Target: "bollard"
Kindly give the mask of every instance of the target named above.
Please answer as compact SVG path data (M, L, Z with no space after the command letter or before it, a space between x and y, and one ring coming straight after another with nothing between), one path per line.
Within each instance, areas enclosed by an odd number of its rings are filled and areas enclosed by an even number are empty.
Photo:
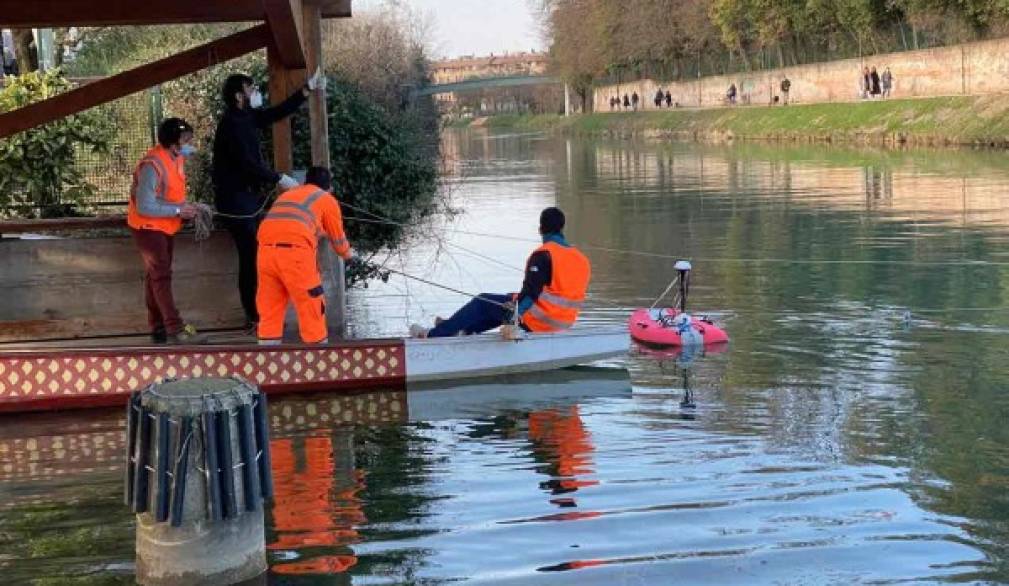
M154 586L225 585L265 578L266 568L263 499L272 496L265 394L241 379L204 378L157 383L131 395L127 415L125 502L136 515L136 572L138 584Z

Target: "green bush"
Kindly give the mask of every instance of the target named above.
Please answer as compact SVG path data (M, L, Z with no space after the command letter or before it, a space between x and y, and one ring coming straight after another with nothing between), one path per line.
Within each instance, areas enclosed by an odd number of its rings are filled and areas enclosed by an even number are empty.
M94 186L88 183L76 163L77 149L88 149L100 153L108 153L112 126L103 120L98 112L90 111L44 125L0 141L0 211L4 215L55 217L76 214L76 205L94 193ZM70 85L59 70L44 73L34 72L17 77L7 77L5 86L0 91L0 112L10 111L53 96L69 89Z

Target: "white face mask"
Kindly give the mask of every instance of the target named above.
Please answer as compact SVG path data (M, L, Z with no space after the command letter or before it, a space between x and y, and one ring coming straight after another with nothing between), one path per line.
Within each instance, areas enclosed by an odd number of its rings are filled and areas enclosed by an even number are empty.
M261 92L256 89L249 98L249 106L254 109L259 108L263 106L263 96Z

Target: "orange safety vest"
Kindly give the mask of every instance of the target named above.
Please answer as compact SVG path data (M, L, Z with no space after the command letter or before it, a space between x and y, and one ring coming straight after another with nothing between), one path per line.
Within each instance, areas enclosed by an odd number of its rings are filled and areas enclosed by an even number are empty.
M313 249L317 248L319 238L326 235L321 223L317 203L324 197L330 197L329 192L309 184L294 188L280 195L260 225L258 239L260 245L290 244L302 246ZM346 238L341 236L332 242L333 247L339 251L349 246Z
M151 149L138 165L134 172L128 208L127 223L133 229L156 230L173 236L182 228L182 219L178 217L150 217L140 214L136 202L136 193L141 168L148 163L155 171L158 177L157 190L157 198L164 203L181 204L185 201L186 189L186 179L184 169L184 161L181 156L173 158L168 149L158 145Z
M547 242L534 252L545 251L550 252L552 269L551 282L545 286L536 301L523 315L522 321L532 332L549 332L567 329L573 326L585 299L591 275L590 261L575 247L566 247L554 242Z

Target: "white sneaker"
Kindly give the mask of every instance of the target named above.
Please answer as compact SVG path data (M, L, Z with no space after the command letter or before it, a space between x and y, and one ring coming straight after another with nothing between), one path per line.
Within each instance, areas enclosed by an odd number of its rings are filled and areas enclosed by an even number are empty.
M412 324L409 328L409 333L411 337L416 338L427 338L428 336L429 329L425 327L418 324Z

